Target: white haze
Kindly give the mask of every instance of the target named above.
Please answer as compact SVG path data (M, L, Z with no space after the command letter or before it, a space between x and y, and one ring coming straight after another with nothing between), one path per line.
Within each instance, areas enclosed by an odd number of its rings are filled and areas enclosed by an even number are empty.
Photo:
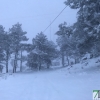
M16 24L18 22L22 24L22 27L24 31L27 31L27 36L30 40L28 41L31 42L31 39L38 33L45 30L45 29L55 17L59 14L61 10L65 7L64 0L0 0L0 24L4 26L6 31L8 31L8 29L12 27L12 25ZM64 11L58 18L45 33L48 37L50 39L54 41L56 40L56 36L54 35L57 30L58 30L58 26L59 24L64 22L65 21L70 25L76 22L76 10L73 10L68 7L64 10Z

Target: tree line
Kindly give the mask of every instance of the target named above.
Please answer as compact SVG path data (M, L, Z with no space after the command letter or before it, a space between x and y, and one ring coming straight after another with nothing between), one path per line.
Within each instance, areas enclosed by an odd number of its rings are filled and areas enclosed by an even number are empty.
M52 60L58 57L58 53L57 46L53 41L49 41L46 35L41 32L37 34L35 38L32 39L32 44L27 44L28 38L26 36L27 32L23 31L22 29L22 25L18 23L14 25L13 24L12 28L9 29L9 33L8 31L7 33L2 25L0 25L0 41L1 39L0 46L0 71L2 71L3 67L6 66L6 72L7 74L9 69L8 66L9 60L11 59L11 55L15 56L14 57L13 60L12 64L13 62L13 73L16 73L17 65L18 65L18 61L20 61L20 70L22 73L22 65L23 61L27 61L27 66L28 66L32 69L34 69L35 68L40 70L41 69L43 64L49 68L51 64ZM27 51L27 56L25 56L23 55L23 51Z
M66 6L68 6L72 9L76 9L78 10L77 15L77 20L72 26L68 26L65 22L59 25L59 31L56 32L56 34L58 37L57 42L60 47L60 51L62 51L62 57L63 67L64 65L64 56L67 56L67 58L73 56L75 60L76 63L80 61L80 57L81 58L87 53L91 54L90 55L90 58L95 57L96 57L100 56L100 25L100 0L68 0L64 2Z
M54 34L58 37L56 41L57 41L57 45L52 41L48 40L47 36L42 32L38 33L35 38L32 39L32 43L31 44L27 44L28 39L26 36L27 32L23 31L21 25L22 27L22 25L18 23L12 26L12 29L11 27L7 33L2 25L0 25L0 70L4 69L3 68L4 63L6 67L6 73L8 73L9 67L8 69L8 65L11 55L14 55L14 62L13 69L13 73L17 72L16 71L18 60L20 60L20 71L22 71L22 64L25 59L27 62L27 66L28 66L32 69L36 69L40 70L43 67L49 68L52 64L52 61L57 58L61 58L62 60L62 65L63 67L66 66L65 63L65 57L67 60L69 66L69 58L73 58L75 59L75 63L79 63L81 58L87 53L91 54L91 58L100 56L100 11L100 5L99 0L80 0L82 1L76 0L67 0L66 2L65 0L65 5L69 6L72 9L78 9L77 16L77 20L73 25L69 26L68 27L67 22L62 23L58 26L59 28L59 30L55 33ZM26 58L23 54L23 51L27 51L27 55ZM59 50L58 48L59 46Z

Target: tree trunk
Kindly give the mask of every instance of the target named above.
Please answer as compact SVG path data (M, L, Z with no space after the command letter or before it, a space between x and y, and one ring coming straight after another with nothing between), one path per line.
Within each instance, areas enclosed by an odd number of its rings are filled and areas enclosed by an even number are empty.
M62 64L63 68L65 65L64 62L65 64L64 59L65 61L64 56L64 52L62 52Z
M69 67L69 60L67 55L67 59L68 65Z
M8 52L6 52L6 73L8 73L8 61L9 57Z
M14 60L14 64L13 69L13 73L15 73L15 58Z
M50 66L47 62L47 69L51 68L50 67Z
M2 73L3 67L3 65L2 67L0 63L0 73Z
M75 64L77 64L77 58L75 56Z
M17 53L15 53L15 57L14 64L14 71L16 74L17 62Z
M22 72L22 49L21 51L21 55L20 66L20 72Z
M17 64L17 58L15 61L15 72L16 74Z
M13 73L15 73L15 70L13 65Z
M41 68L41 59L39 55L39 63L38 70L42 69Z
M8 73L8 60L6 60L6 73Z
M39 66L39 70L41 70L41 62L40 60Z

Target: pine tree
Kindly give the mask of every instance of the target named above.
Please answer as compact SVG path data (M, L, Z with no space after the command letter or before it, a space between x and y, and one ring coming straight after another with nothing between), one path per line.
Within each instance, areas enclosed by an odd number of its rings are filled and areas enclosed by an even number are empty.
M30 66L32 68L38 68L39 71L42 67L42 65L45 67L44 65L48 66L46 67L49 68L51 64L53 59L57 57L57 51L56 46L52 41L48 41L46 34L45 36L42 32L38 34L37 34L35 38L33 38L32 43L33 41L32 48L33 48L29 54L28 57L28 61L27 62L28 66Z
M3 64L5 60L5 56L3 48L4 43L3 45L3 43L4 39L3 41L5 32L4 29L4 28L1 24L0 26L0 71L1 73L4 66L4 64Z
M71 42L71 38L72 30L71 26L68 26L67 28L65 21L64 24L60 24L59 27L59 31L56 32L57 37L58 35L57 44L59 45L62 58L62 65L64 68L65 64L65 56L67 56L68 65L69 65L69 61L68 56L72 55L70 54L72 49L71 45L72 43Z
M95 49L95 51L97 54L100 54L97 52L96 51L98 51L99 47L98 49L98 44L100 40L100 0L68 0L64 3L69 6L73 9L78 9L78 13L77 13L78 15L77 24L78 22L77 27L78 32L80 35L80 37L79 38L83 41L79 41L81 42L79 45L79 46L82 51L82 47L84 49L83 53L89 52L92 53L94 52L93 49ZM79 32L80 30L82 32ZM80 28L81 26L81 30Z
M10 35L6 32L4 35L3 42L3 49L5 53L5 57L6 65L6 73L8 73L8 64L10 57L11 53L12 54L11 41Z
M23 56L23 51L28 51L29 52L31 48L32 50L32 45L31 44L21 43L20 46L20 72L22 72L22 64L24 61L28 61L27 60L26 56Z
M10 28L9 32L11 36L12 45L13 51L15 58L14 59L14 63L13 72L16 72L17 64L18 55L21 48L20 49L20 44L23 42L28 40L29 39L25 36L27 32L25 32L23 31L21 25L22 27L22 25L18 23L14 25L13 25L11 29Z

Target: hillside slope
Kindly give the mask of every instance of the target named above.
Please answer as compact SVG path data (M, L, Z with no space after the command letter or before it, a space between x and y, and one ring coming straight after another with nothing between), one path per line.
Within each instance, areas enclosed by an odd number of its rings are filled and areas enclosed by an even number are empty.
M67 66L67 68L63 68L56 70L49 70L37 72L29 72L19 73L11 75L3 75L3 77L0 77L0 100L92 100L92 94L93 90L100 90L100 68L98 67L100 64L100 63L94 63L99 59L88 60L88 65L86 66L83 64L81 64L73 65L73 67L69 69ZM80 67L83 66L83 69Z

